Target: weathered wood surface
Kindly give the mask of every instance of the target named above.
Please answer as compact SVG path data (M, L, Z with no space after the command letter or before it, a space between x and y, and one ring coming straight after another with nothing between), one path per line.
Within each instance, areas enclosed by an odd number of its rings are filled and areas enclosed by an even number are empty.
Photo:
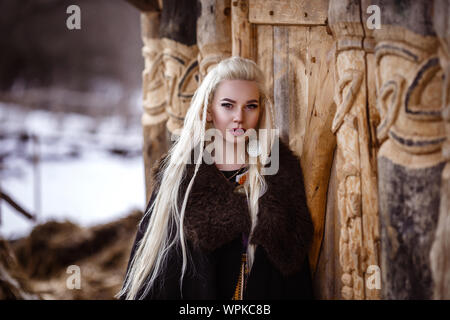
M256 57L256 61L258 65L264 72L265 80L265 84L269 94L270 99L273 103L274 99L273 93L274 93L273 66L273 26L267 25L260 25L262 26L257 26L256 33L257 52Z
M197 21L197 43L199 51L198 58L200 76L202 78L207 74L210 69L223 59L231 56L231 0L202 0L198 2L200 9L200 15Z
M167 123L167 128L172 134L176 134L181 128L193 94L197 88L199 80L197 54L198 56L197 37L197 14L198 4L196 0L189 0L180 2L173 0L164 0L161 15L161 20L159 30L159 37L161 38L163 50L162 59L164 74L167 103L166 111L169 116Z
M185 0L181 1L173 0L163 0L159 33L160 38L166 38L185 45L190 46L196 45L197 41L196 27L197 17L197 0Z
M289 79L289 44L288 38L289 34L287 27L275 26L273 28L273 44L274 48L273 65L274 98L275 116L276 124L280 131L280 139L289 145L289 112L291 107L289 89L290 86Z
M337 176L337 203L341 226L339 244L339 254L342 271L342 297L346 299L379 299L379 291L368 288L366 284L369 276L366 271L369 265L378 266L378 217L376 179L376 172L373 160L371 130L369 126L367 87L367 71L366 53L363 46L365 34L360 15L360 4L352 1L330 1L329 14L330 27L336 39L336 75L335 98L337 109L332 129L336 133L338 144L336 156Z
M291 132L291 137L303 134L300 128L305 128L301 153L300 152L305 183L305 190L314 225L314 236L309 256L312 270L316 268L319 254L323 239L325 222L326 199L331 168L336 142L336 138L331 131L332 120L336 108L332 94L334 87L333 67L334 62L330 55L333 47L333 37L327 33L326 27L301 27L306 33L307 42L303 43L292 43L291 51L299 47L306 48L304 57L307 82L300 84L299 81L303 81L304 77L302 67L297 71L296 82L298 87L304 87L306 95L306 104L291 104L292 109L300 109L300 116L295 121L301 125ZM291 100L300 95L297 101L301 100L301 93L291 91ZM300 141L301 137L296 137L293 141ZM294 145L290 146L296 150Z
M337 214L336 173L336 158L334 158L329 181L326 204L325 224L324 235L318 260L313 281L314 294L316 299L323 300L333 300L341 298L342 282L341 280L342 270L339 260L339 247L340 225L339 215Z
M143 151L146 177L146 193L148 201L152 186L151 169L156 161L167 151L171 140L170 134L176 134L181 128L193 94L197 88L199 79L197 57L198 53L196 31L197 16L192 14L192 10L197 8L197 1L187 1L180 5L176 1L166 0L163 4L162 12L145 12L141 14L142 37L144 45L143 54L145 61L145 68L143 74L143 98L144 112L142 118L144 141L144 147Z
M299 25L325 25L327 20L328 0L316 0L312 1L308 0L278 0L270 1L250 0L249 19L251 23L258 24L276 24Z
M163 52L162 61L164 68L164 74L167 103L166 111L169 116L167 127L172 134L177 134L182 128L185 116L190 104L193 95L198 86L199 76L199 70L197 58L198 54L198 49L196 45L188 46L170 39L165 38L161 40L163 44Z
M339 298L379 299L379 290L369 289L367 268L371 265L381 266L383 298L431 298L433 285L431 270L435 279L443 279L434 291L435 297L445 297L450 287L445 265L450 245L448 209L448 169L442 171L450 153L444 141L448 136L448 113L444 112L447 132L441 116L441 107L448 108L449 51L447 1L435 1L435 15L443 18L433 21L439 38L433 32L432 5L427 1L309 1L202 0L195 3L191 0L176 8L175 1L163 1L160 23L148 16L143 28L144 52L146 67L144 74L144 113L143 117L146 172L149 164L167 150L170 133L176 133L181 126L191 97L203 75L221 59L230 55L238 55L255 60L265 73L267 86L276 110L282 135L296 153L301 156L307 197L315 228L310 257L316 288L329 288L319 296L332 299ZM365 9L371 3L381 7L382 29L370 31L364 23L368 16ZM335 175L330 183L330 173L333 162ZM435 241L439 204L441 212ZM430 264L430 251L433 240L435 244ZM441 84L445 72L446 86Z
M448 17L450 16L450 2L443 0L434 1L434 14L433 18L434 28L440 42L439 55L440 65L444 72L444 82L442 88L442 115L445 122L445 131L447 139L443 146L442 151L443 156L446 162L442 175L441 193L438 224L436 228L436 233L430 256L433 281L434 282L433 299L450 299L450 162L450 98L450 25Z
M334 83L332 61L329 54L333 45L332 37L328 34L325 26L317 27L256 25L257 41L257 62L267 76L266 81L267 87L273 94L274 107L277 115L281 136L302 159L306 193L315 228L314 238L310 253L310 260L312 271L316 267L323 236L325 218L326 196L328 188L328 181L336 140L330 129L335 107L332 95ZM320 142L320 148L316 147Z
M309 94L309 81L313 66L315 66L317 53L312 54L308 51L313 49L310 44L311 37L315 37L316 41L322 41L320 35L314 33L313 29L308 27L291 26L285 27L289 32L287 40L289 44L289 51L287 64L291 72L289 72L289 100L290 104L289 117L289 142L291 147L301 155L303 153L305 141L305 135L307 134L308 120L311 116L311 104L309 104L310 95ZM314 100L314 97L310 97Z
M248 16L249 8L249 0L232 0L231 4L231 12L232 16L231 20L232 36L232 55L250 59L255 60L256 51L255 36L255 26L249 22Z
M150 199L152 188L151 168L161 155L168 150L168 144L166 124L168 117L165 111L167 104L163 65L162 62L162 43L159 37L159 26L160 14L157 12L146 12L141 14L141 30L144 46L142 50L145 61L145 65L143 73L143 114L141 120L143 131L143 153L145 173L146 193L146 202Z
M440 113L441 103L442 73L436 54L438 42L432 28L432 1L408 1L398 2L393 1L374 1L381 9L383 15L381 28L373 31L376 43L375 52L378 106L382 121L377 129L378 140L382 143L378 155L378 176L381 236L382 242L381 258L382 264L382 294L384 299L431 299L433 286L430 264L430 250L435 233L439 210L441 175L444 165L441 149L445 138L444 124Z

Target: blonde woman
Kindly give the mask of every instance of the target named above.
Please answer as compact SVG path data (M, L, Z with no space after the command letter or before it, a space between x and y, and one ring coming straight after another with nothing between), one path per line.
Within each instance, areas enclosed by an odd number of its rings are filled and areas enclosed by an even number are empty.
M254 62L237 56L222 61L207 74L194 95L178 139L154 168L155 186L145 214L140 224L129 262L123 288L116 296L123 299L312 299L312 288L307 253L313 233L311 218L306 203L300 160L278 137L274 122L273 109L265 89L263 74Z

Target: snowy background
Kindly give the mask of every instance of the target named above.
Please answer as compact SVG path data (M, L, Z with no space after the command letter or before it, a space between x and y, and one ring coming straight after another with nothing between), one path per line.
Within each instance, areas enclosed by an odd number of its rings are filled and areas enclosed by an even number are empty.
M63 113L59 114L43 110L29 110L16 105L0 103L0 181L2 190L29 212L38 216L37 224L51 219L61 221L67 219L85 226L107 222L125 215L135 208L143 210L145 198L144 172L142 154L142 130L138 117L126 120L121 116L102 117L98 119L77 114ZM14 210L4 201L0 201L1 216L0 235L8 239L27 235L35 224ZM39 160L32 164L35 157Z
M53 219L60 221L67 219L84 226L107 222L129 214L134 209L145 209L144 171L142 153L142 131L140 120L142 112L142 72L144 68L139 10L125 0L26 0L20 1L0 0L0 102L0 189L28 212L37 215L37 224ZM27 219L10 206L5 200L0 200L0 237L11 239L27 235L36 224ZM81 30L69 30L66 25L67 9L71 5L78 5L81 13Z

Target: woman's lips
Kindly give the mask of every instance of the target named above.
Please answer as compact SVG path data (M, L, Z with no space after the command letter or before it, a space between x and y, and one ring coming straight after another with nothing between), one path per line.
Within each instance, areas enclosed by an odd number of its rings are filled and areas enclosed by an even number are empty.
M245 132L245 130L241 128L237 128L239 129L231 129L230 131L232 135L236 136L240 136L244 134Z

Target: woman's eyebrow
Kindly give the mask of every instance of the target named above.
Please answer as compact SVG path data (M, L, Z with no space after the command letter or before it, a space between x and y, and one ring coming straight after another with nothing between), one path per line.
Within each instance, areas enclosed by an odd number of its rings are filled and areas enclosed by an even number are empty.
M233 100L228 98L224 98L222 99L221 100L221 101L225 101L233 103L235 103L237 102ZM259 103L257 102L259 101L254 99L252 100L247 101L247 103Z
M233 100L228 98L224 98L220 100L223 101L227 101L232 103L236 103L237 102Z

